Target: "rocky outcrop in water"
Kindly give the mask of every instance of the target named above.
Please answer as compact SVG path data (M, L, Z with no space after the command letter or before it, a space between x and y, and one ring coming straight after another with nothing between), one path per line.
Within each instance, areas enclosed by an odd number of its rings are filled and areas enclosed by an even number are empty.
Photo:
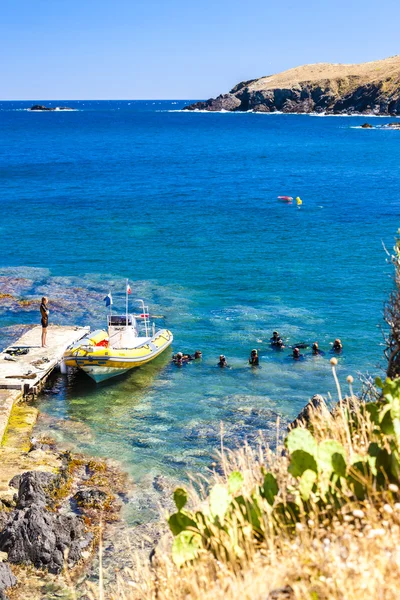
M94 508L101 509L104 505L109 497L105 491L95 488L88 488L90 489L80 490L73 496L74 501L76 502L78 507L85 508Z
M33 111L69 111L74 109L67 107L62 106L58 107L49 107L42 105L34 105L28 110Z
M400 114L400 56L395 56L381 61L352 65L323 63L298 67L278 74L242 82L234 87L229 93L187 106L184 110L227 111L240 111L298 113L361 114L394 115Z

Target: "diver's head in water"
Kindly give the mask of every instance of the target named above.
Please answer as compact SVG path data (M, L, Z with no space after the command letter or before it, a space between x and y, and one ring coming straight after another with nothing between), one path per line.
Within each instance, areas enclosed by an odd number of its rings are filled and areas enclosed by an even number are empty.
M298 349L297 347L293 349L293 357L295 358L299 358L300 356L300 352L299 347Z
M343 346L342 345L341 340L338 338L336 338L333 345L333 349L336 351L341 351Z
M199 359L202 358L202 352L198 350L196 350L194 356L195 359Z
M313 354L317 354L319 353L319 349L318 342L314 342L312 346L312 350Z

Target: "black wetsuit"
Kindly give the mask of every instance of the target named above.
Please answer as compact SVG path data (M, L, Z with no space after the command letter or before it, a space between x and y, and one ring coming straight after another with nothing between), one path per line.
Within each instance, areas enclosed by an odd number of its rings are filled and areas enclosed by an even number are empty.
M48 326L48 319L49 311L44 303L42 302L40 306L41 320L41 324L43 328L47 328Z

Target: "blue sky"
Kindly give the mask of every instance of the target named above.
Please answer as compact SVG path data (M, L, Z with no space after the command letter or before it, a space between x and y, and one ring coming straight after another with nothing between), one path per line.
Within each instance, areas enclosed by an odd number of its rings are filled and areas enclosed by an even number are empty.
M353 0L329 2L285 0L240 0L157 0L0 0L0 99L7 99L196 99L207 98L228 90L239 81L269 74L306 63L323 62L364 62L400 53L398 26L400 15L400 3L396 0Z

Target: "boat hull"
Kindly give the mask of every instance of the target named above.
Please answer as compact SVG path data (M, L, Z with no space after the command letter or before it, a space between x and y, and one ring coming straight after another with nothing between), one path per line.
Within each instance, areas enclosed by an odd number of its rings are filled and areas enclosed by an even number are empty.
M171 344L173 340L173 334L168 330L164 329L159 331L151 338L142 338L143 342L138 344L133 348L111 348L102 345L98 346L89 344L83 343L70 347L64 354L63 360L67 367L77 367L83 371L88 375L97 383L122 375L130 370L141 366L153 360L168 348Z

